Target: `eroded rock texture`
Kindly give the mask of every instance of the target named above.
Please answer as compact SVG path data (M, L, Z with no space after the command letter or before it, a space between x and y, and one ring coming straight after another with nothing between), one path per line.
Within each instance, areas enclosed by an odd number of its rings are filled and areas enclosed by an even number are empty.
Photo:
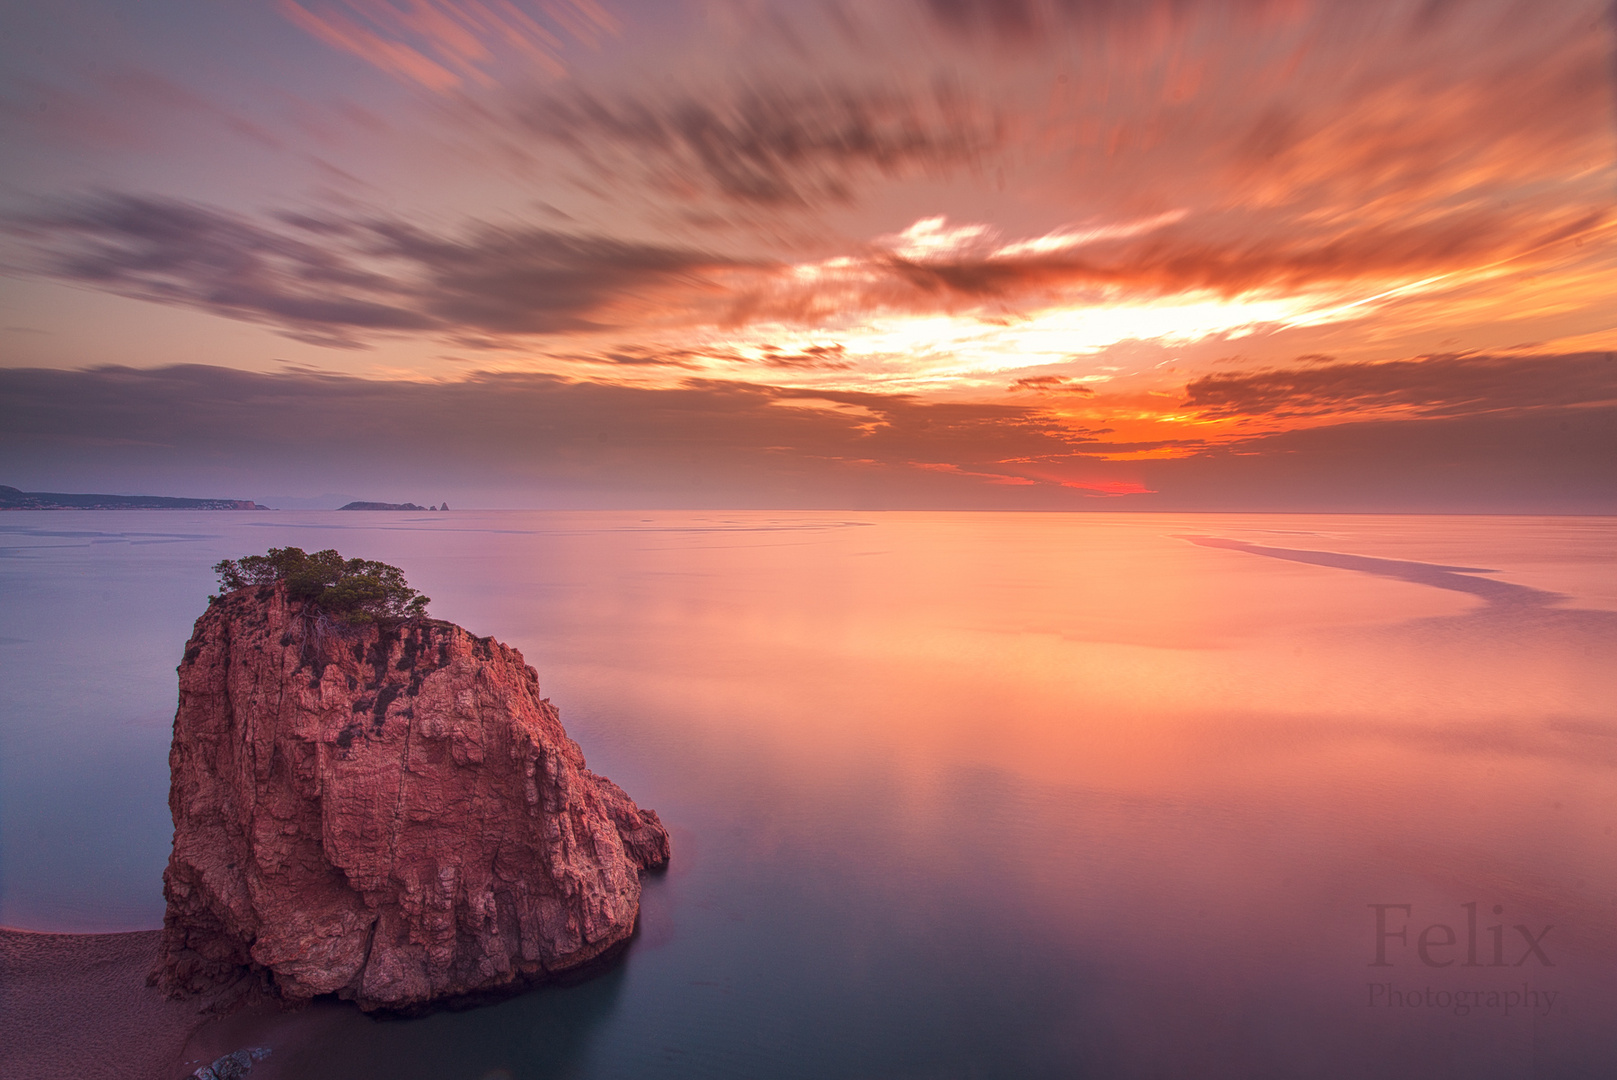
M239 590L213 603L198 621L179 669L180 698L170 758L174 849L164 878L167 907L159 980L174 993L200 992L254 971L269 975L278 993L295 1000L333 992L368 1009L404 1009L553 976L591 961L631 936L638 911L641 870L667 864L669 840L654 811L642 811L612 782L591 772L518 651L434 619L353 628L290 602L279 585Z

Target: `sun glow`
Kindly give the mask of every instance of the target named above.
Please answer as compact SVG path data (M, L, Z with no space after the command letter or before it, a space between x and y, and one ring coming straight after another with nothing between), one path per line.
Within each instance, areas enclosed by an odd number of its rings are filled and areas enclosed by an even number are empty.
M1186 219L1184 210L1153 217L1067 224L1032 238L1006 237L990 225L931 216L833 257L791 263L735 265L703 272L703 290L640 298L605 322L657 319L657 332L625 347L590 333L555 351L511 353L511 367L644 387L677 386L694 376L829 392L967 396L1029 390L1078 424L1130 430L1139 441L1220 438L1226 425L1183 410L1182 386L1215 351L1279 355L1294 342L1295 356L1335 352L1340 328L1375 340L1470 318L1547 320L1601 292L1610 248L1589 243L1583 261L1561 271L1550 299L1522 296L1524 278L1545 284L1537 266L1529 274L1519 255L1480 267L1407 278L1367 275L1306 286L1271 284L1234 294L1211 287L1159 293L1143 286L1100 281L1085 272L1076 249L1153 232ZM1149 387L1172 400L1147 402L1138 418L1116 406ZM1190 369L1160 356L1198 346ZM1105 408L1081 405L1086 390L1100 392ZM1154 354L1155 364L1119 358ZM1053 383L1023 387L1024 377ZM1190 452L1152 449L1152 456Z
M773 367L771 382L824 388L923 391L996 384L1006 371L1078 364L1075 380L1101 382L1113 377L1104 370L1082 371L1083 361L1125 342L1149 342L1172 346L1362 319L1382 304L1439 278L1382 289L1369 296L1336 288L1297 290L1264 289L1233 295L1208 288L1153 296L1117 285L1055 283L1014 298L998 288L994 276L1007 266L1038 267L1040 260L1092 244L1149 233L1187 217L1179 209L1146 219L1064 226L1032 239L1008 240L986 223L952 224L942 215L919 219L901 232L874 237L865 253L799 263L732 285L748 298L743 325L715 326L705 334L703 347L733 359L757 359ZM780 355L809 355L834 347L836 363L779 363ZM733 362L722 374L735 375Z
M743 342L730 338L730 345L747 355L769 345L785 351L824 348L828 340L836 342L843 367L782 372L781 383L854 388L919 388L1065 362L1093 355L1121 342L1139 340L1181 345L1219 335L1233 340L1296 317L1302 305L1294 298L1266 297L1227 299L1205 294L1152 302L1134 302L1053 309L1022 316L998 318L962 315L889 315L828 331L811 331L782 325L750 327ZM1081 381L1103 382L1111 377L1102 371L1076 376Z

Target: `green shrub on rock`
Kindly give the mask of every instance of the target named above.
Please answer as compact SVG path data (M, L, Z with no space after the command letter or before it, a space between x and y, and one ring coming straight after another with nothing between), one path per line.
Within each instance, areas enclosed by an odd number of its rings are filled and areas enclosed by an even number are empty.
M328 549L309 554L297 547L271 548L266 555L219 561L214 567L222 593L257 585L284 583L289 597L315 606L348 623L368 623L378 620L422 617L430 600L409 586L401 569L375 560L345 559L335 550Z

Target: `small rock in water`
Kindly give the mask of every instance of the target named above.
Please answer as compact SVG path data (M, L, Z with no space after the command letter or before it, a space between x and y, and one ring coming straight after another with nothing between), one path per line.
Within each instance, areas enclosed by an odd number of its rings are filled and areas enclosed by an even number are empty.
M254 1063L268 1057L271 1052L269 1048L256 1047L236 1051L220 1057L210 1064L195 1070L192 1074L193 1080L239 1080L247 1075Z

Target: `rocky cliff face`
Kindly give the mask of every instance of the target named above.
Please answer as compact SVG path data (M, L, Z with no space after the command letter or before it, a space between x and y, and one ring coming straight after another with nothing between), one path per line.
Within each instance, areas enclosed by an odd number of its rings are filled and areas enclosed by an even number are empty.
M438 999L490 991L575 969L625 941L634 929L640 893L639 872L668 862L669 840L654 811L641 811L613 782L591 773L519 652L448 623L421 619L390 625L348 626L288 600L280 585L242 589L214 602L198 621L179 669L180 698L170 758L174 849L164 877L167 910L158 980L176 994L199 992L257 970L289 999L334 993L369 1009L415 1009Z

